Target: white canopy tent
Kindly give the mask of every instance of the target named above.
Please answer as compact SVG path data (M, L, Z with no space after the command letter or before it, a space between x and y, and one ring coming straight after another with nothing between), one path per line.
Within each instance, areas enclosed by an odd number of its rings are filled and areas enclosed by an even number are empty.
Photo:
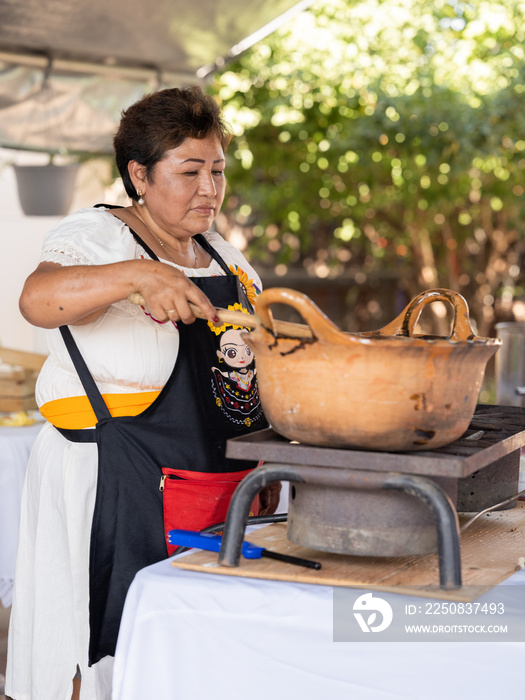
M43 236L60 219L49 215L25 215L20 206L14 168L1 166L9 164L45 164L49 159L48 153L108 153L112 151L112 137L122 110L146 92L162 87L201 84L218 68L311 4L311 0L149 0L89 0L0 0L0 239L2 246L0 265L0 295L3 301L0 329L0 345L31 351L47 352L43 331L28 324L18 312L18 300L24 280L37 264ZM100 178L96 159L82 165L78 175L71 211L101 201L111 201Z
M165 87L204 83L210 74L294 15L310 5L312 0L169 0L91 0L87 3L70 0L0 0L0 147L53 152L78 152L99 153L110 152L112 133L123 109L149 90Z

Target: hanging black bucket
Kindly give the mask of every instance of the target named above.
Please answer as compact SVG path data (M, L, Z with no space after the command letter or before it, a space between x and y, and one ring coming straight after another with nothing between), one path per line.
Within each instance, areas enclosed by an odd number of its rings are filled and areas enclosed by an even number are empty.
M16 176L20 203L23 211L28 216L58 216L65 215L69 212L74 196L77 173L80 167L78 163L64 165L57 165L49 164L41 166L37 165L13 165Z

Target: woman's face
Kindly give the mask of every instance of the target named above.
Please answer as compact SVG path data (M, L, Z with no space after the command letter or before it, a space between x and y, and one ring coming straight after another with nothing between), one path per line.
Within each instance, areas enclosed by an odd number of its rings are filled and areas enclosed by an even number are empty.
M156 224L169 234L182 239L207 231L220 210L225 195L225 159L221 144L213 135L202 139L188 138L178 147L168 151L163 159L157 163L150 179L145 181L142 187L146 208Z

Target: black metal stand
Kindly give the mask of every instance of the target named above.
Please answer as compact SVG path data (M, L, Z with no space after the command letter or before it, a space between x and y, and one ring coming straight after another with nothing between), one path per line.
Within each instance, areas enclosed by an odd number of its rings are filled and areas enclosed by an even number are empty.
M432 511L437 529L440 585L444 589L458 588L462 586L459 529L457 513L449 497L438 484L426 477L388 472L387 473L324 467L274 463L267 463L257 468L246 477L237 488L232 498L227 516L219 559L220 564L234 567L239 565L244 534L252 502L261 489L273 482L284 481L339 488L372 490L379 489L400 490L420 498Z

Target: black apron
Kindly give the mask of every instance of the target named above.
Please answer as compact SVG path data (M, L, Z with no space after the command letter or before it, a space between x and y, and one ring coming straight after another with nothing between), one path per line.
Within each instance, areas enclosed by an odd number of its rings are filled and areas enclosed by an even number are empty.
M79 351L68 327L63 325L60 330L98 421L94 429L78 430L59 429L64 436L73 441L96 441L98 446L98 479L91 535L89 575L90 665L107 655L114 655L125 596L137 570L168 557L163 509L163 488L168 478L172 504L176 506L178 518L170 527L199 529L222 522L234 487L247 471L255 467L257 462L226 459L224 442L231 437L267 427L259 401L253 367L239 369L229 357L239 349L237 344L220 343L229 327L220 336L210 329L207 321L197 319L192 325L178 324L180 343L177 358L171 375L157 398L146 410L136 416L112 417ZM226 276L191 278L216 307L226 308L236 303L251 311L244 289L236 276L201 234L196 239L226 271ZM222 505L218 510L210 509L206 500L207 489L212 489L211 501L216 502L219 494ZM201 501L194 508L201 516L192 517L194 498ZM155 260L152 252L133 231L135 237ZM196 482L189 479L192 475L199 478Z

